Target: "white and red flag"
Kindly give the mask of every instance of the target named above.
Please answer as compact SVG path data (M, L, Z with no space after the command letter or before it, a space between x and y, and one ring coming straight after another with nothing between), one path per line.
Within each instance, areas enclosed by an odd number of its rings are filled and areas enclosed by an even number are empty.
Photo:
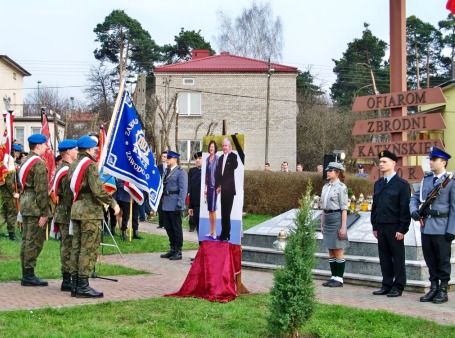
M41 128L41 134L45 135L47 140L46 144L47 148L46 153L41 157L45 162L48 174L48 191L51 192L56 169L55 162L52 145L51 140L49 127L48 120L46 114L42 111L41 118L42 125ZM53 122L56 123L56 121Z

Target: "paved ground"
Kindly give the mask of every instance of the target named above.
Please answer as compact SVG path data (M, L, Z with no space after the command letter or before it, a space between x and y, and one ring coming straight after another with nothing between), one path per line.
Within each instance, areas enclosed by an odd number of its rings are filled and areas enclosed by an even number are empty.
M49 280L49 287L37 288L31 288L21 287L19 282L0 283L0 311L23 309L33 309L45 307L59 307L110 301L141 299L161 296L168 293L172 293L179 290L190 268L190 258L195 256L195 251L186 251L181 261L171 261L159 258L159 254L138 254L124 255L124 259L117 255L105 256L101 257L102 262L123 265L152 272L150 275L130 276L118 276L118 283L99 279L91 279L90 282L93 287L104 292L105 297L97 300L72 298L69 294L60 291L60 280ZM402 297L393 299L382 296L372 296L373 289L369 287L346 285L342 288L327 288L320 286L321 281L316 280L318 300L325 304L337 304L366 309L382 309L414 317L420 317L444 324L455 324L455 293L450 294L451 299L448 303L437 305L430 303L419 303L418 298L422 295L405 292ZM243 269L242 274L242 282L251 293L268 292L273 284L273 274L269 272L255 271ZM165 230L156 228L156 224L148 223L141 223L140 229L145 232L165 235ZM197 241L196 234L184 230L184 236L185 240ZM97 272L102 275L102 270Z

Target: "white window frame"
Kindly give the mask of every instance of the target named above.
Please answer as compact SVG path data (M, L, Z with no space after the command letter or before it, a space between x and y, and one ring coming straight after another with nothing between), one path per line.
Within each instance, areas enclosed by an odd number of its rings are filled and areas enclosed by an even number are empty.
M180 161L181 163L194 162L193 155L194 153L202 150L202 141L200 140L178 140L178 151L180 154ZM191 149L191 143L193 142L198 143L199 147L194 148L196 149ZM187 144L184 144L185 150L183 150L181 146L184 142L185 143Z
M202 101L201 93L199 92L180 92L178 96L178 101L177 110L179 115L184 116L200 116L202 115L201 108L202 104L201 99ZM196 103L196 108L193 112L192 110L195 100L197 100ZM184 102L185 104L185 111L182 110L182 106Z
M193 78L183 78L182 80L182 84L185 85L194 85L195 83L195 79Z
M25 139L25 128L21 126L17 126L15 127L14 128L14 139L15 139L22 145L24 145ZM22 140L18 135L18 133L19 129L22 133Z
M41 127L32 126L30 130L31 131L30 135L37 134L37 133L41 133Z

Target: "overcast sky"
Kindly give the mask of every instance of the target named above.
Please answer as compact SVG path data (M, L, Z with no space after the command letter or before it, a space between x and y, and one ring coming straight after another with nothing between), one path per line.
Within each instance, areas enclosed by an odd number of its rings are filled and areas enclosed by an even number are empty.
M92 52L97 48L93 28L115 9L122 9L131 17L139 21L144 29L148 31L158 45L171 44L182 26L187 30L200 30L203 37L211 43L216 52L220 52L214 38L218 34L217 11L222 10L236 17L244 7L250 7L251 1L243 0L194 0L190 1L180 0L80 0L76 1L46 0L16 0L1 2L1 13L2 33L0 37L0 54L9 56L33 75L25 79L25 96L31 90L36 90L37 81L42 81L41 86L57 86L62 88L62 93L84 100L82 90L86 85L86 76L91 65L97 64ZM332 71L334 65L332 59L340 59L348 43L361 36L364 21L368 23L373 34L389 43L389 0L270 0L274 15L281 18L284 30L284 44L282 64L297 67L301 70L311 69L317 84L323 84L327 89L333 82L335 77ZM445 8L447 0L407 0L406 16L415 15L422 20L437 26L438 21L446 19L449 13Z

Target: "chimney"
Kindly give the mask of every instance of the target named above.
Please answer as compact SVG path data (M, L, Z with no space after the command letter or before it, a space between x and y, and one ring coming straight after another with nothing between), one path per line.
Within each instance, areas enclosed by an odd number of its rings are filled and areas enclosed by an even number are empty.
M194 60L202 58L209 57L210 55L210 50L206 49L193 49L192 52L192 60Z

